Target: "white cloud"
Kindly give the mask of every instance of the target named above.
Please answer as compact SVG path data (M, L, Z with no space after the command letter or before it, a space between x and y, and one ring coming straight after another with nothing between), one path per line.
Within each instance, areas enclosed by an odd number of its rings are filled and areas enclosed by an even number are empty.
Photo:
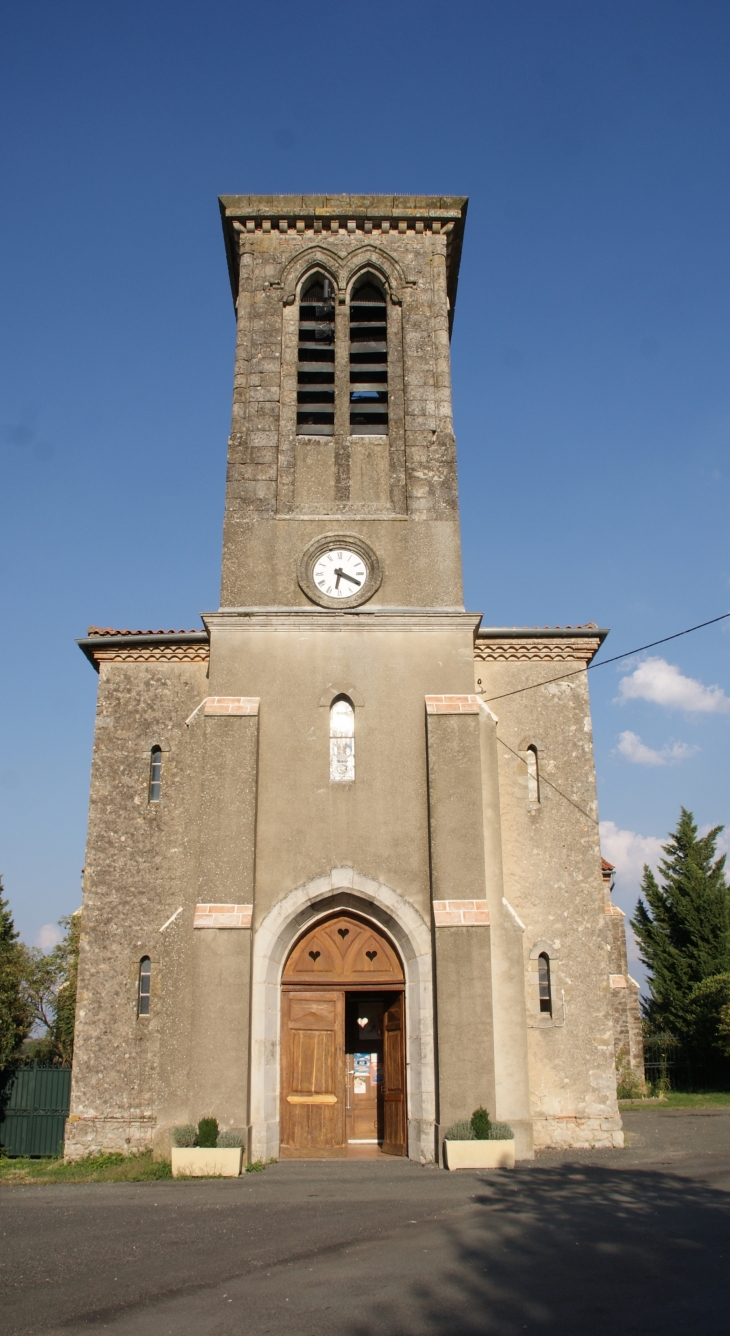
M618 702L623 704L632 699L642 699L670 708L703 713L713 712L724 713L730 711L730 699L719 685L707 687L697 680L684 676L676 666L659 657L649 656L630 674L620 681Z
M646 862L656 874L659 860L663 857L662 841L657 837L641 835L633 831L621 829L613 821L602 821L599 828L602 854L616 868L616 882L612 900L626 913L626 933L629 970L632 976L643 985L646 977L646 971L639 958L638 946L628 920L633 915L639 894L643 867Z
M634 901L638 892L644 863L647 863L656 872L659 859L663 856L662 845L663 841L654 836L643 836L633 831L621 829L613 821L601 821L600 826L600 839L603 856L616 867L617 890L621 891L622 899L626 898L627 888L631 887Z
M664 745L660 751L646 745L637 734L627 730L620 734L616 751L631 763L652 766L661 766L674 763L696 754L699 748L696 746L679 742Z
M52 950L62 939L62 934L58 925L49 923L42 926L38 932L35 941L35 945L45 952Z

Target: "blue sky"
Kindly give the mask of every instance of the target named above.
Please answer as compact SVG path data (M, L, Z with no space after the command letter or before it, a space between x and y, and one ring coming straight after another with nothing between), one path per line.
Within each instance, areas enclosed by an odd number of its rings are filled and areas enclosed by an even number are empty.
M230 4L44 3L4 7L0 30L0 435L4 652L0 661L0 866L19 927L28 941L80 902L96 678L73 642L90 625L191 628L217 601L234 323L217 208L218 193L340 191L469 194L470 202L452 349L467 605L491 624L574 624L591 620L612 628L605 654L615 654L729 610L730 594L727 515L730 430L729 7L723 3L560 3L397 3L370 7ZM590 676L605 853L619 864L618 903L633 905L641 860L653 856L684 803L703 825L727 822L730 621Z

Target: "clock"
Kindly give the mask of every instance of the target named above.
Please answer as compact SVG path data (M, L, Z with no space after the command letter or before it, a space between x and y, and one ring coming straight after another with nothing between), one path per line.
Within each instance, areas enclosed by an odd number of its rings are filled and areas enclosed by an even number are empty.
M301 557L297 574L300 587L311 600L325 607L342 609L357 606L369 600L381 584L382 574L379 561L373 549L356 535L329 534L322 536L309 545Z
M358 591L364 587L369 573L365 560L352 550L344 547L340 549L331 549L323 553L316 561L312 569L312 579L320 592L339 600L356 596Z

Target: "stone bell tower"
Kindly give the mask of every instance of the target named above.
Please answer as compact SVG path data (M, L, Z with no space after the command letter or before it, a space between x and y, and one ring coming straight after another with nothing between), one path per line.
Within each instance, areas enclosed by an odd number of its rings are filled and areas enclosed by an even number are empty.
M279 1144L279 1110L271 1091L279 1078L278 1055L266 1073L260 1056L285 1035L267 1016L281 1012L271 969L256 952L281 901L313 916L342 907L378 916L404 957L407 1113L402 1149L419 1159L434 1157L436 1126L470 1102L494 1104L490 971L480 770L479 709L474 693L473 640L479 617L464 613L449 350L467 200L441 197L223 197L221 207L238 329L224 533L221 608L205 620L210 633L210 694L217 698L255 698L259 708L257 776L251 775L250 811L256 810L253 916L250 1112L251 1144L263 1154ZM433 960L434 901L444 926ZM452 902L467 905L467 920L449 917ZM481 1020L470 1037L464 1025L466 1014ZM333 721L340 704L353 720Z
M230 275L238 321L233 414L229 453L221 607L311 607L301 582L300 557L309 543L327 528L358 533L378 554L382 579L367 604L371 607L461 608L462 596L455 451L450 388L449 335L453 316L466 207L465 199L409 197L243 197L221 199Z

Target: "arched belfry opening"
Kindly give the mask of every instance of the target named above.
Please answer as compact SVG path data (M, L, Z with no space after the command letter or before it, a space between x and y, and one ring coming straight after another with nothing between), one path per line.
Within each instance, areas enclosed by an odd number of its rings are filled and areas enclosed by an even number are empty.
M385 295L379 284L371 275L367 275L354 289L350 303L350 431L352 435L388 435L388 373L387 306Z
M297 435L332 436L334 432L335 394L335 332L334 293L332 281L323 273L315 273L303 286L299 309L298 365L297 374Z
M280 1153L283 1158L321 1158L386 1153L404 1156L407 1152L405 1067L405 973L397 948L381 928L351 912L337 912L309 927L293 945L283 969L281 991L281 1076Z

